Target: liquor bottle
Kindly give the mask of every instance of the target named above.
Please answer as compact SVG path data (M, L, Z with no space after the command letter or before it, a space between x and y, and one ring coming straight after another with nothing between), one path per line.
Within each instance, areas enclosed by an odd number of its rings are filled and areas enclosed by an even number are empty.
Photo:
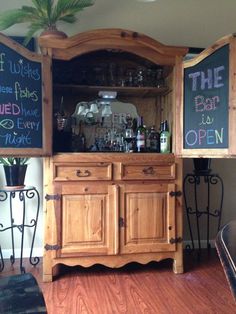
M168 127L167 120L165 120L165 121L161 123L161 127L160 142L160 152L163 153L170 153L170 133Z
M150 144L151 138L150 140L151 134L151 128L146 128L146 151L149 152L150 150Z
M143 117L140 117L139 120L139 122L136 134L136 144L137 152L145 152L146 148L145 144L146 138L146 129L143 124Z
M156 131L154 126L152 126L149 134L150 147L150 151L153 152L160 152L160 136L158 132Z

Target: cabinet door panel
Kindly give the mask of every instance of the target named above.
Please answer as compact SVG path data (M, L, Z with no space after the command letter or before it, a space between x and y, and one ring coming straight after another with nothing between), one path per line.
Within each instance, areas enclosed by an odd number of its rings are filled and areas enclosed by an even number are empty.
M60 236L61 244L60 256L96 255L105 254L116 254L117 247L116 242L117 237L116 233L117 225L117 188L114 186L104 185L99 187L99 194L94 186L90 186L86 187L90 193L79 193L80 189L74 194L63 194L62 198L61 222L62 221ZM71 191L75 192L72 186Z
M174 191L176 185L172 184L149 184L143 185L125 185L121 187L121 201L122 207L121 211L124 222L123 226L121 228L121 247L120 249L122 253L129 253L171 251L175 251L175 245L169 243L170 238L175 236L175 198L170 196L170 191Z

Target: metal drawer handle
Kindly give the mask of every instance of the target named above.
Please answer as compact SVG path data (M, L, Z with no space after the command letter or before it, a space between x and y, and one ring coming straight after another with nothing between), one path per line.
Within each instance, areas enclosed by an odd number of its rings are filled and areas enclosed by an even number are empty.
M91 172L88 170L84 170L84 172L80 171L82 170L77 170L76 175L79 177L87 177L91 175Z
M149 166L151 167L145 168L143 169L143 173L147 175L153 175L155 172L153 168L154 167Z

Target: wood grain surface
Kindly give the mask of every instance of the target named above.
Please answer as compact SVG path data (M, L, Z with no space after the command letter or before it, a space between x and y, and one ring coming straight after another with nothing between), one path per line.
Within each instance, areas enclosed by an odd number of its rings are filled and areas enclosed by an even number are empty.
M34 268L25 260L26 271L31 272L36 278L43 292L49 314L63 314L67 313L72 314L116 314L120 313L137 314L141 313L152 314L201 314L208 313L231 314L236 313L236 306L219 260L214 250L209 256L203 252L199 261L196 254L185 254L185 273L178 275L173 274L171 267L172 263L168 260L157 263L154 262L144 266L133 263L119 269L110 269L103 266L96 266L86 269L79 267L63 267L60 277L52 283L42 283L42 262L38 266ZM19 273L18 260L13 269L11 269L10 262L6 260L4 272L0 273L0 277L9 275Z

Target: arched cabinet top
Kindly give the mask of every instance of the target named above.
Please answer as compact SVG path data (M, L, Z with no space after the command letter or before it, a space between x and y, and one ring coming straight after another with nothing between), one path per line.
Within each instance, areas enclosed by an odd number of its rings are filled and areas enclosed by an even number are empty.
M178 47L165 45L147 36L140 33L128 30L118 29L98 29L80 33L72 37L60 39L51 37L50 38L42 37L39 38L39 44L43 52L50 54L56 59L69 60L75 57L88 53L100 50L106 50L123 51L131 53L155 63L166 65L174 65L176 60L176 56L182 57L187 53L188 49L184 47Z

